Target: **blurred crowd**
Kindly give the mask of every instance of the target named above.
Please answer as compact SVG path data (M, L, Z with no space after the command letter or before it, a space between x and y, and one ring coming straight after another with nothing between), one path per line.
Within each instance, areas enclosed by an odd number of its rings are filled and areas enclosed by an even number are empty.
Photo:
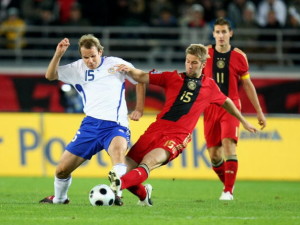
M23 48L26 44L22 38L26 31L26 26L71 26L75 27L84 26L123 26L174 27L182 27L204 29L211 29L215 18L220 17L224 17L230 21L233 28L257 28L272 29L283 28L300 29L300 0L113 0L115 1L107 0L1 0L0 7L0 39L5 38L5 44L1 43L8 48ZM271 40L272 36L265 35L262 39Z
M113 1L109 0L1 0L0 11L0 23L4 26L15 20L17 24L36 25L98 26L147 26L170 27L186 26L191 27L203 27L208 25L217 17L223 16L229 19L234 27L290 27L299 26L300 22L300 0L146 0L117 0Z

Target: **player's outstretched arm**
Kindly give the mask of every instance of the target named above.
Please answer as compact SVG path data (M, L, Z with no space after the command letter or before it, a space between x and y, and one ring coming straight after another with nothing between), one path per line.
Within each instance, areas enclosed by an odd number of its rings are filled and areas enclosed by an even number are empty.
M130 119L136 121L137 121L142 117L144 109L145 95L146 85L143 83L138 83L136 86L136 105L135 109L129 116Z
M136 81L140 83L149 83L149 73L143 71L139 69L134 68L123 64L119 64L118 66L117 64L117 71L124 72L125 72L130 76Z
M55 54L49 64L45 75L46 79L51 80L56 80L58 79L58 75L57 68L58 68L61 57L63 56L70 44L69 41L69 39L65 38L59 42L56 48Z
M257 113L258 124L261 126L261 130L265 128L266 126L266 119L263 112L262 111L257 95L256 90L251 80L249 79L242 79L242 84L247 96L255 109Z
M223 105L222 106L224 109L232 115L236 117L242 124L245 129L252 133L256 133L257 131L257 129L253 126L245 119L241 113L234 104L230 98L227 98Z

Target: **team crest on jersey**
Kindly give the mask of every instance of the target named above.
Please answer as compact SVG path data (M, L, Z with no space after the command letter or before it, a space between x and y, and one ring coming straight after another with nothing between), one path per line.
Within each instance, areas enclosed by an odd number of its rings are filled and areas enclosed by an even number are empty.
M191 80L189 82L188 80L187 86L189 90L195 90L197 85L195 81Z
M217 62L217 67L221 69L225 67L225 61L221 59L220 58Z
M112 67L108 69L108 73L111 73L112 74L116 72L116 69L113 67Z

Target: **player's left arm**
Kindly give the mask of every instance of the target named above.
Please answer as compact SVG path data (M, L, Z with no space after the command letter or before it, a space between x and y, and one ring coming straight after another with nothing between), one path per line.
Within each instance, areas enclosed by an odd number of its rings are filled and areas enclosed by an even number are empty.
M252 133L256 133L257 131L257 129L246 120L238 109L235 105L230 98L227 98L223 104L222 107L229 113L237 118L242 124L245 129Z
M138 121L143 115L144 108L145 96L146 88L146 84L142 83L138 83L136 86L136 105L135 109L129 116L130 119L136 121Z
M242 77L241 82L243 87L246 93L246 94L257 113L258 124L261 126L261 129L264 129L266 125L266 119L262 110L258 99L256 90L249 76L248 78L244 79Z
M248 98L255 109L257 114L258 123L261 127L261 130L265 128L266 124L266 119L262 110L258 99L256 90L250 78L248 60L246 54L241 50L235 47L235 51L239 53L239 57L240 57L238 61L239 63L239 70L241 75L240 77L241 83L245 91Z

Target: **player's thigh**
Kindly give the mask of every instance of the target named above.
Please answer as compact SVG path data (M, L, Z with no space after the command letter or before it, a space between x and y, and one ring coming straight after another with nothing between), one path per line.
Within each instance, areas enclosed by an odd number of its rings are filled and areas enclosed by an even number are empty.
M108 148L108 153L112 151L123 151L125 152L127 148L127 143L128 143L126 139L124 137L120 136L117 136L112 139Z
M204 121L204 134L206 142L207 148L209 148L222 145L221 144L221 127L219 119L212 119L208 121Z
M234 140L237 144L238 140L239 132L239 127L240 123L238 119L229 114L226 114L223 118L221 122L221 135L222 143L224 139L227 138Z
M111 158L113 165L119 163L125 163L125 155L127 148L127 141L124 137L118 136L117 136L113 138L109 146L107 151Z

